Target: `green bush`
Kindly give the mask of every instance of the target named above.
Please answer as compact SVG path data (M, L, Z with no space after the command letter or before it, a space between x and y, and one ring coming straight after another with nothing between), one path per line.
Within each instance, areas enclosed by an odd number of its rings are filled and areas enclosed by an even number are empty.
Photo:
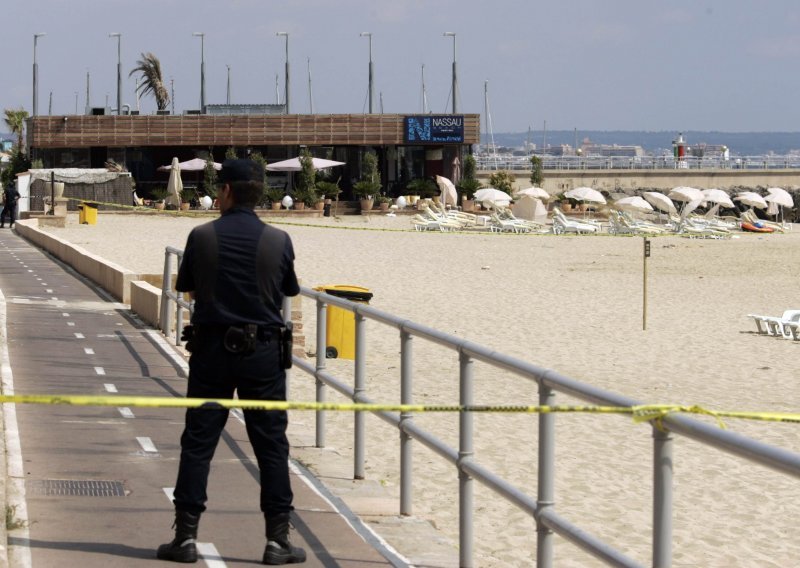
M508 171L502 170L491 173L489 180L489 186L507 193L511 195L513 190L513 186L516 180L514 174Z

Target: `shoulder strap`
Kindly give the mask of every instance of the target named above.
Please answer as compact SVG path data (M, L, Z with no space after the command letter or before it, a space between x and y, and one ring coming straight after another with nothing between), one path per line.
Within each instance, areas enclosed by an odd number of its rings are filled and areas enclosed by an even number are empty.
M274 297L274 275L279 272L283 255L287 236L284 232L271 227L265 224L257 246L256 257L256 271L259 290L262 301L265 302Z
M195 261L193 266L196 298L203 301L212 301L217 278L218 258L218 246L215 228L212 221L198 226L194 230L194 255Z

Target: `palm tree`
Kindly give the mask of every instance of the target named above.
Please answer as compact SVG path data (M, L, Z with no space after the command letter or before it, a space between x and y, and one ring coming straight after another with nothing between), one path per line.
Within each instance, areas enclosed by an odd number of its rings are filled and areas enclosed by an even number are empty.
M5 117L5 121L12 133L17 135L18 139L18 147L22 149L22 140L25 120L29 117L28 112L22 109L10 109L4 109Z
M137 61L137 66L129 73L129 77L138 72L141 73L142 82L139 85L138 90L141 95L152 94L155 98L158 110L165 110L170 99L167 89L164 83L159 59L153 53L141 53L141 59Z

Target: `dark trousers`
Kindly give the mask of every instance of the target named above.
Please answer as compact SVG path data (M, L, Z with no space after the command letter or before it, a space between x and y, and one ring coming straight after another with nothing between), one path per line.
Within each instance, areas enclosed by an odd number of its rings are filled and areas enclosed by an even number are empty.
M286 397L285 371L280 366L280 345L277 339L267 342L259 341L254 353L247 355L232 354L225 349L222 342L222 332L196 336L194 349L189 362L190 371L187 396L191 398L210 398L231 399L235 390L240 399L285 401ZM247 433L258 462L261 485L260 508L268 516L292 511L293 494L290 485L288 464L289 444L286 435L288 417L285 411L244 410ZM181 439L181 453L179 470L174 495L175 509L196 513L204 512L207 499L206 490L211 461L228 416L228 409L187 409L184 430Z
M15 221L16 211L16 204L6 204L0 214L0 226L4 226L6 215L8 214L10 221L10 226L14 226L13 225Z

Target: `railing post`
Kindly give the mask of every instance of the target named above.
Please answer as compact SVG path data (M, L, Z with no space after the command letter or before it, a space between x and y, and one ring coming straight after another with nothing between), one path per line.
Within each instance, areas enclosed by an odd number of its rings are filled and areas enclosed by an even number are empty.
M353 401L358 402L365 389L366 365L366 318L359 314L355 314L355 333L356 339ZM365 479L365 426L366 414L361 411L356 411L354 417L354 479Z
M541 513L554 505L554 492L555 470L554 466L555 452L555 413L539 413L539 444L538 467L539 471L537 501L537 512ZM537 559L536 568L552 568L554 556L554 537L552 531L542 524L537 517L537 548L536 553ZM552 388L540 381L539 388L539 405L544 406L552 406L555 399L555 394Z
M672 523L673 479L673 437L669 430L661 429L654 424L653 429L654 446L653 531L653 553L652 564L653 568L669 568L672 564Z
M317 320L316 335L316 370L317 374L316 379L317 401L325 396L323 383L319 376L319 372L325 369L326 365L327 337L327 304L322 300L317 298L316 305L316 316ZM316 447L320 448L324 447L325 441L325 415L324 411L316 411L315 416L316 438L315 443Z
M410 412L400 412L400 433L400 515L412 515L412 439L404 430L405 423L412 420L413 416ZM413 380L412 363L412 335L402 328L400 333L401 345L401 404L413 404L412 387Z
M464 462L473 460L473 412L461 411L459 417L459 542L460 568L471 568L473 564L473 480L463 469ZM473 406L473 363L471 358L462 351L459 355L460 391L460 406Z
M170 331L169 293L171 288L171 253L165 248L165 254L164 267L162 281L162 289L160 311L160 327L164 335L168 338Z
M179 347L181 344L180 338L183 327L183 308L178 301L179 294L176 290L176 300L175 304L176 308L176 316L175 335L174 344Z

